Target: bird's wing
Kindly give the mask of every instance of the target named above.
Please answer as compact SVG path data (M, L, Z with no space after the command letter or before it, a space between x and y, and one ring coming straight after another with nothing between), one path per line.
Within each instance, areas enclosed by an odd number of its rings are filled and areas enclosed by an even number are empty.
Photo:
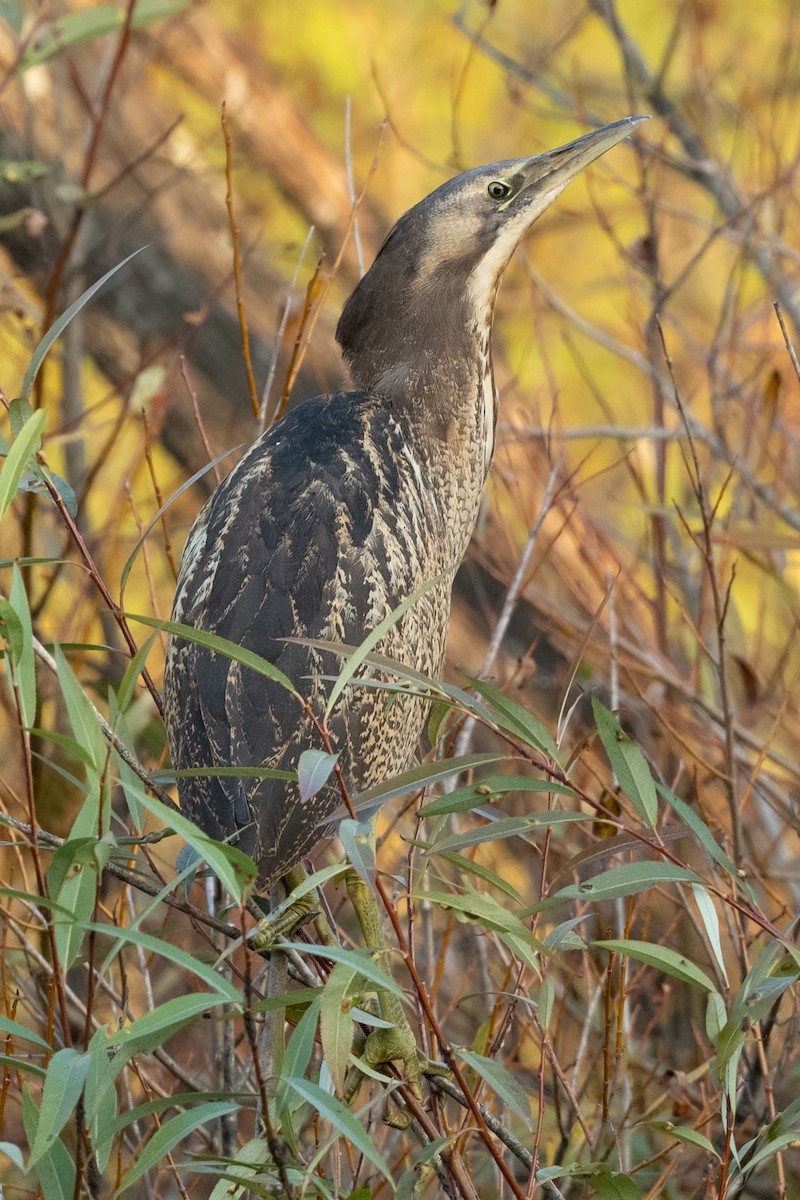
M357 393L308 402L268 433L251 450L210 499L187 543L176 600L175 619L216 633L274 663L318 712L327 687L318 675L339 670L335 658L285 640L291 637L318 638L357 644L424 580L424 499L419 473L407 461L403 431L380 402ZM293 768L302 749L323 744L295 696L273 681L203 647L175 640L170 647L166 687L173 760L175 767L258 765ZM335 792L304 810L295 791L282 781L222 778L182 781L181 800L192 817L214 837L238 836L239 844L261 862L263 879L293 864L275 859L299 859L319 836L319 824L341 800ZM353 786L364 787L376 768L371 753L389 767L410 754L417 740L420 717L400 707L385 729L387 743L378 754L369 741L384 715L385 698L375 693L354 693L329 726ZM438 666L418 658L413 665Z

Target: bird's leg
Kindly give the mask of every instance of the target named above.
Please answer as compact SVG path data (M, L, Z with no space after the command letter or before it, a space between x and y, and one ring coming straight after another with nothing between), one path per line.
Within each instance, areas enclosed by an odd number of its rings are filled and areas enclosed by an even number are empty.
M338 944L323 913L319 909L315 891L308 892L295 901L291 901L291 892L306 881L307 875L302 863L292 868L282 877L283 897L289 899L289 905L283 908L283 902L277 906L278 910L261 920L251 936L253 949L263 953L269 952L277 942L288 937L300 926L313 919L320 941L327 945Z
M406 1070L409 1084L417 1097L422 1098L421 1081L422 1074L437 1069L419 1049L399 997L380 988L377 993L381 1018L391 1024L391 1028L380 1028L372 1030L365 1040L362 1057L369 1067L376 1069L382 1064L394 1061L402 1062ZM383 933L381 914L373 892L354 869L350 868L345 875L346 888L361 928L365 944L372 951L378 964L386 973L390 973L389 955ZM348 1104L357 1090L361 1080L357 1067L352 1067L345 1080L344 1097ZM399 1124L398 1118L392 1117L390 1123Z

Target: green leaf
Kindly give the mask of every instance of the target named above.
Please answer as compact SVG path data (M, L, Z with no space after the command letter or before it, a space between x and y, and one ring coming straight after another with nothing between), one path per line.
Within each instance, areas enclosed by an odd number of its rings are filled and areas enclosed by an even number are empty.
M126 613L126 620L137 622L201 646L249 668L278 684L296 696L300 703L301 699L293 685L286 675L266 659L227 639L201 629L179 623L156 619L148 616Z
M297 769L298 786L301 803L305 803L319 792L328 781L335 768L339 755L329 753L316 749L307 749L302 752L299 758Z
M45 1069L26 1058L18 1058L11 1055L0 1053L0 1067L4 1068L8 1068L13 1071L20 1071L31 1075L38 1079L44 1080L46 1073Z
M12 582L9 597L22 627L23 642L20 654L16 665L23 711L23 719L28 727L34 725L37 702L36 675L32 622L27 595L21 572L15 564L12 576Z
M253 1179L255 1174L259 1174L270 1160L269 1146L265 1137L258 1137L246 1142L237 1152L233 1160L227 1164L224 1176L218 1180L211 1192L208 1200L238 1200L247 1195L258 1196L262 1194L254 1189L248 1193L248 1185Z
M692 885L692 891L707 933L708 941L723 980L728 985L728 978L723 955L721 943L719 921L712 898L705 887L698 885Z
M593 712L599 735L620 786L640 816L651 828L655 826L658 814L658 801L654 780L640 747L626 734L618 720L594 695L592 701Z
M529 746L538 750L556 762L560 761L559 750L552 736L546 726L521 705L507 696L495 687L480 680L470 679L471 685L486 701L499 728Z
M603 939L592 942L595 945L644 963L686 983L700 986L711 992L715 992L715 985L706 973L683 955L660 945L632 939Z
M745 893L754 905L758 906L758 900L754 891L733 862L718 845L710 830L697 813L685 802L663 785L656 783L657 790L687 827L691 829L710 856L737 884Z
M169 999L108 1036L105 1043L107 1050L118 1046L126 1059L135 1054L149 1053L161 1045L193 1019L216 1007L231 1002L231 992L239 998L233 985L223 991L191 993ZM173 949L164 942L161 949L168 951Z
M444 576L429 580L413 592L378 624L347 659L333 685L326 707L326 716L329 716L342 693L367 657L381 641L384 636L405 614L415 604L425 595L444 581Z
M648 1122L649 1127L664 1133L678 1141L693 1146L719 1158L719 1154L711 1142L703 1135L694 1129L673 1125L671 1121L662 1120Z
M99 880L99 870L97 865L90 857L88 863L80 860L92 852L90 845L95 839L76 839L78 854L74 864L74 874L67 874L55 896L61 908L69 910L69 917L63 917L59 912L54 918L54 932L60 960L64 969L72 967L82 950L85 926L91 919L94 912ZM74 844L70 839L61 850L68 854Z
M136 1163L122 1180L120 1185L113 1194L115 1198L120 1195L149 1170L158 1166L164 1158L174 1147L185 1139L196 1129L229 1113L238 1111L239 1103L231 1101L217 1101L200 1104L197 1108L179 1113L161 1126L149 1141L139 1152Z
M44 25L39 36L32 43L18 64L17 71L21 73L60 54L69 47L89 41L110 33L119 32L124 23L124 8L110 4L101 4L66 14ZM131 27L135 29L144 28L155 21L182 12L188 5L190 0L138 0L131 19Z
M316 957L320 957L349 967L364 980L375 985L376 988L386 990L402 998L403 993L392 977L377 964L371 956L371 952L364 949L350 950L343 947L284 941L277 944L282 949L293 950L301 954L311 953Z
M390 1184L393 1184L392 1176L384 1159L377 1150L368 1134L353 1114L341 1102L318 1085L302 1078L286 1077L284 1081L325 1118L362 1154L380 1171Z
M194 823L146 792L143 787L138 787L135 779L129 778L126 786L140 806L150 812L168 828L179 834L211 869L220 881L221 885L233 896L237 903L241 903L245 893L255 883L257 871L251 859L236 847L217 842L200 831Z
M22 383L21 398L27 402L34 383L44 360L52 346L73 318L103 286L111 278L146 247L141 247L114 266L75 300L53 324L39 343L31 358Z
M56 645L54 654L58 671L58 679L76 741L90 756L93 769L98 773L104 768L108 751L107 744L98 722L96 714L73 672L60 646Z
M474 877L480 879L491 887L496 888L511 899L515 905L522 907L523 901L518 891L496 872L468 857L457 853L449 852L442 852L438 856L455 866L462 875Z
M74 1200L75 1184L75 1165L72 1157L60 1140L56 1139L35 1165L34 1169L39 1181L45 1200ZM40 1112L26 1089L22 1090L22 1111L23 1123L29 1146L33 1144L37 1138L41 1122Z
M424 806L420 811L420 816L431 817L465 811L491 804L508 794L516 792L527 793L541 792L576 797L573 790L559 783L526 776L496 775L478 780L439 797Z
M26 1171L23 1155L19 1146L5 1141L0 1141L0 1154L4 1155L9 1158L14 1165L21 1171Z
M226 1001L236 1004L241 1000L239 992L227 978L197 956L153 935L132 927L117 928L103 924L87 923L85 929L112 939L117 943L116 949L127 944L139 945L147 951L168 959L173 965L184 969L203 981ZM112 1041L121 1043L131 1036L130 1029L141 1028L138 1023L152 1017L153 1013L147 1013L128 1026L124 1027L112 1036ZM191 1003L191 997L178 997L177 1000Z
M344 963L336 963L333 968L324 986L321 997L320 1016L320 1031L324 1057L337 1092L342 1093L352 1047L354 1025L352 1013L353 1005L353 992L359 990L360 971Z
M357 814L366 811L376 809L389 800L415 791L460 773L486 765L504 761L507 755L494 753L479 753L422 765L405 771L382 783L351 797L353 807Z
M0 470L0 520L5 515L16 493L19 482L31 458L40 446L41 438L47 419L47 412L43 409L39 409L30 416L13 442Z
M84 1084L89 1065L89 1057L68 1046L56 1052L48 1064L36 1133L31 1149L30 1163L34 1164L52 1148L68 1119L73 1115Z
M6 1017L0 1016L0 1033L16 1038L28 1041L49 1052L50 1048L49 1044L37 1033L27 1027L16 1021Z
M540 1024L545 1032L548 1030L553 1011L555 995L555 988L552 980L549 976L545 976L542 980L539 990L537 1002L537 1010Z
M648 890L661 883L702 883L701 878L693 872L672 863L647 861L627 863L610 869L580 883L564 887L552 896L553 900L576 898L595 900L610 900Z
M576 822L589 821L593 820L593 814L553 810L548 812L533 813L522 817L509 817L490 820L487 824L463 833L449 835L433 842L429 849L428 853L440 853L453 850L460 851L468 847L517 836L528 842L535 842L530 835L536 830Z
M642 1194L639 1190L630 1176L614 1172L607 1175L602 1174L589 1180L595 1195L600 1200L642 1200Z
M305 1102L292 1095L285 1081L287 1077L303 1077L308 1067L313 1053L321 1006L321 995L318 994L308 1006L298 1022L286 1046L284 1053L282 1070L277 1082L275 1097L275 1107L286 1135L290 1136L288 1118L291 1111Z
M505 1104L509 1106L528 1125L531 1119L530 1100L524 1089L517 1080L502 1063L465 1048L455 1047L457 1053L489 1086Z
M339 823L338 832L345 853L351 865L360 877L370 888L374 888L374 883L376 867L375 858L374 833L371 823L345 818Z

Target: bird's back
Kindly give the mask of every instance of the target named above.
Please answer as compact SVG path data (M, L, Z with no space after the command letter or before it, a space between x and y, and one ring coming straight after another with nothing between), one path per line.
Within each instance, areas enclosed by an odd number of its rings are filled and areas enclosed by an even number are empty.
M446 540L424 462L415 454L413 434L386 401L363 393L347 393L306 401L264 435L212 495L195 523L184 552L173 619L224 637L276 664L321 717L329 684L318 677L338 672L336 657L283 639L308 637L356 645L399 604L432 578L441 580L392 626L379 648L382 653L433 675L442 667L453 564L446 562ZM310 719L290 692L262 675L192 643L172 637L168 651L164 699L174 768L266 766L293 770L302 749L322 745ZM322 793L303 805L294 785L276 780L203 777L178 781L181 806L209 835L232 839L259 863L261 886L268 886L306 853L321 836L321 825L341 801L334 791ZM348 785L357 792L409 765L424 721L424 705L414 698L358 687L348 689L329 726Z

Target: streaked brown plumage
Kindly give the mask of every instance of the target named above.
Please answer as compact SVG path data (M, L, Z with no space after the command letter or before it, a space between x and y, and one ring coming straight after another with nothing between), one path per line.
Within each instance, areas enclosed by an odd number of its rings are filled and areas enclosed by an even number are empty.
M641 118L629 118L539 157L502 162L468 172L443 185L400 219L345 307L336 333L357 391L309 399L259 439L207 502L186 542L173 619L220 635L273 661L321 714L329 684L319 677L337 672L336 658L284 640L293 636L356 644L421 585L437 580L385 635L379 652L434 676L443 664L452 580L472 534L494 446L496 396L491 368L490 331L496 288L513 250L535 219L582 168L629 133ZM319 736L291 694L262 676L184 640L172 638L165 680L166 718L174 767L265 766L293 769L303 748L320 745ZM281 781L226 778L180 780L180 805L206 832L219 839L232 838L257 861L261 887L268 887L313 848L340 799L333 788L302 804L295 786ZM349 689L328 724L349 787L357 793L410 765L426 714L423 701L358 687Z

